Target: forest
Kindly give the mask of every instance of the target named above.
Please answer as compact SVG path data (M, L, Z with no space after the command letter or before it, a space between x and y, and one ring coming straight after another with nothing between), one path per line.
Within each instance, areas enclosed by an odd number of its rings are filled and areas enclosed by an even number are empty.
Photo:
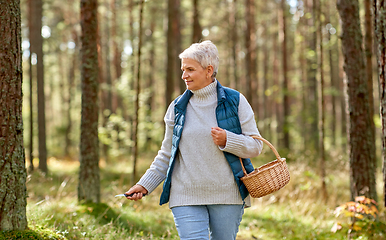
M289 184L282 189L265 197L252 199L252 206L246 209L236 240L259 239L381 239L386 238L386 36L386 0L276 0L272 1L238 0L163 0L0 0L0 86L1 90L0 103L0 239L179 239L169 207L158 204L162 187L137 202L114 196L126 192L144 174L160 148L165 132L164 115L170 103L187 89L182 76L179 54L193 43L210 40L217 46L220 57L220 67L216 78L222 85L238 90L251 104L259 131L286 160L291 177ZM267 145L263 153L252 160L255 168L273 160L275 156Z

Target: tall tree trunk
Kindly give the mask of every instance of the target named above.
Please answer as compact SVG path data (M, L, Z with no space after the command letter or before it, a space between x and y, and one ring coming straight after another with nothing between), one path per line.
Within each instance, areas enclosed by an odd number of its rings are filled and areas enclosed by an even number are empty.
M31 54L35 53L37 58L37 85L38 95L37 93L38 101L38 121L39 155L39 169L44 173L48 173L47 160L46 133L45 101L44 80L44 74L43 51L43 39L41 35L42 23L42 0L33 0L32 3L33 27L34 33L30 34L33 34L33 38L31 38L31 46L32 50Z
M245 39L246 57L245 61L246 65L246 82L245 91L246 89L245 95L248 101L254 106L253 102L254 102L253 96L256 95L255 87L257 80L257 73L256 69L257 65L256 48L256 38L255 15L255 4L254 0L246 0L245 6L246 28Z
M69 88L64 84L68 81L66 73L66 67L69 57L69 56L62 51L58 46L56 50L55 54L57 58L57 63L59 67L59 72L58 76L59 84L58 88L59 86L60 105L57 107L59 108L59 112L58 116L60 116L59 119L61 120L60 125L64 126L66 123L66 118L67 114L66 107L67 107L66 102L67 104L66 92L65 90ZM67 136L65 130L64 128L64 145L62 154L63 158L68 156L68 147L66 146L67 140ZM62 143L62 139L55 137L54 139L58 142ZM63 38L63 42L67 42L66 38Z
M237 24L238 20L237 19L237 0L234 0L228 3L231 5L229 6L230 10L230 17L229 22L231 30L231 34L230 35L232 46L231 45L233 68L233 81L231 81L230 86L232 88L238 89L239 88L238 69L237 46L238 41Z
M175 81L173 73L174 68L173 67L173 62L174 58L173 53L173 33L172 29L173 13L173 4L174 0L168 0L168 19L167 40L167 53L166 74L166 82L165 101L166 110L172 99L174 91L174 83Z
M98 129L98 115L99 111L98 102L98 92L99 86L98 69L98 57L97 42L98 36L97 5L97 0L81 0L81 21L82 33L81 37L82 47L81 51L82 57L81 71L82 101L81 126L80 147L80 166L78 192L78 201L100 202L100 187L99 164L99 152Z
M359 7L358 0L338 0L337 7L341 18L342 40L342 50L344 57L344 67L347 77L347 84L349 124L349 143L350 163L351 197L354 198L360 195L364 195L377 201L375 176L376 168L376 163L373 132L371 126L372 116L370 115L369 92L366 79L366 73L362 43L362 35L360 26Z
M319 150L320 172L321 183L322 197L324 202L327 202L328 195L327 194L326 179L325 181L326 176L326 172L325 163L326 159L325 154L325 146L324 142L325 136L325 118L326 108L324 92L325 85L324 74L324 64L323 41L323 36L322 27L326 25L324 23L321 19L322 13L322 6L320 0L316 0L316 9L317 39L318 52L317 54L319 58L318 61L319 76L318 97L318 106L319 114L318 112L319 119L318 123L319 131Z
M273 41L272 39L273 49L273 66L272 71L273 85L278 86L280 85L280 69L279 64L280 66L279 60L280 62L279 55L279 50L278 35L279 34L275 33L272 35ZM275 120L277 124L276 131L276 145L279 145L280 139L283 132L283 128L282 124L279 123L282 122L282 115L281 106L283 105L280 105L277 97L273 97L279 95L278 89L274 89L272 96L273 104L273 111L275 116Z
M104 126L112 113L112 85L111 66L111 62L110 55L111 57L110 44L111 40L110 35L110 31L111 27L110 22L111 21L110 16L110 11L105 11L103 18L103 30L100 32L103 32L103 39L101 36L102 48L102 53L103 59L104 71L103 80L104 78L103 87L104 97L102 107L103 105L103 114L104 118L103 120ZM109 0L104 0L105 9L109 9L110 10L109 5L110 7ZM102 24L101 27L102 30Z
M338 89L337 85L338 81L336 74L336 66L338 65L336 59L334 59L338 51L335 50L336 45L334 41L333 43L331 37L332 36L331 32L333 29L331 22L331 5L332 1L327 1L326 8L325 20L327 24L326 26L327 32L327 37L329 44L327 47L327 51L328 55L327 54L328 61L330 81L331 95L331 119L330 123L331 135L331 141L333 146L336 146L337 130L336 132L337 126L337 99L337 95ZM334 8L335 6L335 0L334 2Z
M308 121L309 121L308 133L305 137L307 138L306 142L307 144L306 149L313 150L318 150L318 125L317 118L318 120L317 101L318 97L317 92L316 67L317 63L316 49L317 47L316 43L315 16L314 0L306 0L306 11L312 15L308 20L308 24L307 24L309 36L307 38L307 52L310 54L307 54L307 92L307 103L308 101L307 116L309 117Z
M340 78L339 87L339 99L341 111L340 110L341 117L340 115L341 121L341 130L340 130L342 138L344 138L341 145L343 150L347 148L347 144L348 138L347 140L348 134L347 136L348 129L347 122L348 124L347 115L347 103L346 98L347 94L345 93L347 92L346 85L347 79L344 69L343 71L344 61L343 53L339 54L338 58L339 68L339 80Z
M308 142L307 144L308 139L307 137L308 133L307 131L307 127L303 127L308 125L307 122L308 107L307 96L307 61L306 57L307 49L306 43L307 43L306 35L307 29L307 24L306 26L307 21L305 18L301 18L300 23L299 34L301 37L299 44L299 60L301 72L301 103L302 109L300 119L301 126L303 126L300 131L303 137L303 151L307 151Z
M26 205L27 192L25 183L27 176L25 166L25 152L23 142L22 100L23 102L22 85L22 63L21 40L21 21L20 0L15 0L0 3L0 39L2 39L2 44L0 44L0 88L2 91L0 98L0 168L0 230L23 230L27 229Z
M384 186L383 190L384 198L384 206L386 206L386 46L386 0L374 0L374 10L375 34L377 42L377 51L379 75L380 89L380 111L382 126L382 144L383 152L382 156L383 160L383 180Z
M283 81L282 85L283 97L283 129L282 146L288 149L290 148L289 139L289 128L290 106L289 94L288 81L288 70L287 47L287 35L286 18L286 14L287 10L286 0L281 0L281 4L280 11L281 17L279 20L280 29L279 34L279 38L281 42L282 46L282 67Z
M110 117L112 113L112 82L111 71L110 48L110 11L105 11L103 17L103 26L100 27L102 33L100 36L102 47L99 51L102 53L103 65L102 63L103 69L103 75L101 75L103 82L101 86L101 91L102 99L101 103L102 117L102 123L104 128L106 128ZM109 162L110 145L105 142L102 145L103 155L106 162ZM109 3L110 0L104 0L105 9L109 9L110 4ZM110 132L106 132L105 138L111 139Z
M179 52L176 51L178 43L178 38L179 26L179 4L180 0L168 0L168 18L167 41L167 46L166 81L166 93L165 91L166 108L168 107L174 96L175 90L179 88L180 81L177 80L176 76L181 76L176 74L178 56Z
M34 142L34 133L33 129L34 125L34 116L33 112L34 106L33 98L34 94L33 95L34 87L33 89L34 83L32 59L33 48L32 46L31 39L34 38L33 34L35 34L34 28L35 26L33 20L33 7L32 9L33 0L28 0L28 15L29 31L30 49L30 53L28 62L29 68L29 163L30 161L29 171L33 172L34 168L33 159L34 158L33 154Z
M128 27L129 25L129 38L132 50L132 53L129 60L129 66L131 71L129 81L129 89L132 89L132 91L135 87L135 55L134 48L135 50L134 41L135 37L134 28L134 7L135 5L134 0L129 0L128 18L129 22Z
M128 23L129 29L129 38L132 50L132 53L128 59L130 71L128 80L129 82L129 86L128 86L130 90L134 90L135 88L135 60L134 41L135 37L134 28L134 19L133 15L134 11L134 0L129 0L129 6L128 13L129 25ZM134 141L134 112L130 111L130 112L127 116L130 123L130 130L129 135L131 140ZM130 147L130 152L133 152L133 146ZM134 106L130 105L129 109L134 109Z
M272 102L270 98L271 94L268 94L271 80L269 72L270 68L269 68L271 60L270 55L269 49L267 46L263 48L263 84L262 95L263 97L262 101L262 106L264 106L263 115L264 126L263 131L263 136L270 136L272 135L271 131L272 109ZM270 34L269 27L269 23L265 22L263 25L264 30L263 31L263 38L266 43L270 42L269 41Z
M182 51L182 39L183 35L181 33L181 29L183 29L181 18L181 0L175 0L174 9L174 17L173 30L175 38L174 49L175 53L174 62L174 68L175 68L174 72L175 78L177 82L176 87L177 95L181 94L186 90L186 86L184 81L182 79L181 74L182 76L180 60L178 56Z
M193 33L192 42L195 43L199 42L202 38L202 29L199 20L199 13L198 4L199 0L193 0Z
M146 122L148 123L152 123L153 121L152 116L154 100L155 100L154 93L155 95L155 72L153 71L149 71L148 73L148 77L147 88L149 91L149 95L146 103L147 107L146 114ZM158 18L157 14L152 14L151 19L150 25L150 29L151 33L149 41L150 41L149 64L149 68L151 69L155 69L156 67L156 39L154 33L156 29L156 22ZM147 141L146 148L145 150L149 151L152 143L151 129L147 129L146 135ZM155 13L157 11L157 7L152 7L151 12Z
M371 6L371 0L364 0L365 16L365 32L364 45L365 49L366 71L366 76L369 96L369 113L372 120L374 116L374 107L373 84L373 32ZM375 124L373 119L370 124L372 131L374 146L375 148ZM373 150L376 152L376 149Z
M137 63L137 68L136 89L135 114L134 115L134 132L133 136L134 138L133 157L133 169L132 180L133 184L136 181L137 177L137 170L136 172L137 167L138 149L138 135L139 113L139 101L141 90L141 56L143 24L143 16L144 0L140 0L139 27L139 34L138 32L139 40L138 44Z
M122 74L121 59L121 54L122 50L121 48L119 32L118 28L117 19L118 14L117 5L119 8L120 2L121 1L113 0L111 1L112 21L112 26L111 33L112 37L113 53L113 59L114 73L112 79L112 85L114 89L113 93L112 108L112 113L116 113L117 108L121 109L123 111L124 109L122 105L122 100L119 94L117 94L116 87L117 81L118 83L120 79Z
M121 82L122 69L121 64L121 60L122 48L120 32L119 26L121 26L117 24L117 19L119 15L120 11L121 1L117 0L111 0L111 10L112 14L111 25L111 33L113 53L113 63L112 86L112 113L119 114L124 118L127 115L126 110L123 104L123 100L117 88L119 83ZM122 142L119 136L122 131L120 124L115 124L114 129L117 133L117 147L120 148Z
M72 38L75 43L75 48L71 55L72 55L72 59L70 64L68 78L68 88L67 107L66 116L67 120L67 124L65 132L65 156L69 157L70 155L70 150L73 144L70 135L73 127L71 110L72 112L72 98L74 89L75 77L75 72L77 68L78 64L79 43L78 38L78 34L76 30L72 30Z

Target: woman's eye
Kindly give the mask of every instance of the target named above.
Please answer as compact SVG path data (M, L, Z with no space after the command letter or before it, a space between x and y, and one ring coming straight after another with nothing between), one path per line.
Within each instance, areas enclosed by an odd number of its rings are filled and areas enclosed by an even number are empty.
M191 68L186 68L188 69L182 69L182 72L191 72L195 70Z

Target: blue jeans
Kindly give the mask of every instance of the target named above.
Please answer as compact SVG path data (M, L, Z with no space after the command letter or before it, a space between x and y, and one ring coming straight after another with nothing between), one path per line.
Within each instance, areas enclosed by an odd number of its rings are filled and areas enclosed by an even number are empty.
M174 207L171 209L173 214L176 227L181 240L186 240L190 239L199 240L235 240L244 211L244 205L226 205L222 204L220 205L204 205L184 206Z

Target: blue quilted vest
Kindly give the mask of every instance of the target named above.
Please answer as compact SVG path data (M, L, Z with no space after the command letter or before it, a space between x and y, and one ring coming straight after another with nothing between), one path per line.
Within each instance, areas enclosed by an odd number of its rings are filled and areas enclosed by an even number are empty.
M217 88L218 104L216 108L216 115L218 126L221 128L240 135L242 131L238 115L239 97L239 93L235 90L221 86L218 81ZM193 94L190 90L186 90L183 94L176 98L174 110L175 114L173 134L172 143L171 156L166 178L163 185L163 191L160 198L160 205L167 203L169 200L172 174L177 155L178 155L178 148L185 120L186 109L190 98ZM232 170L234 177L239 188L240 194L243 200L249 195L248 191L240 179L244 174L238 157L228 152L223 152ZM248 173L252 172L254 169L250 159L242 159L247 172Z

